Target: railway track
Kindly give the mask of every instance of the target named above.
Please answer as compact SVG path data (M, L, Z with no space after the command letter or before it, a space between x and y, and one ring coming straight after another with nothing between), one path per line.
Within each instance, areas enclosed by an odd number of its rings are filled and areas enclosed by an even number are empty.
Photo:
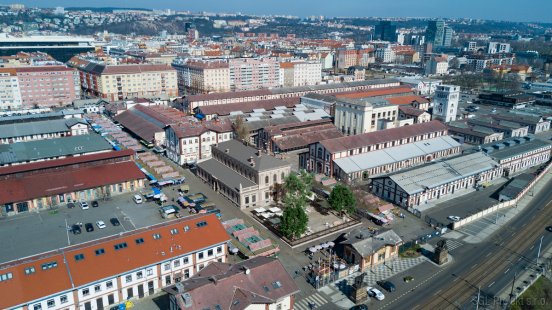
M495 240L495 247L478 263L474 265L467 271L455 276L451 284L440 292L432 296L430 300L415 309L462 309L462 305L469 301L477 293L480 286L482 294L484 294L484 290L494 279L510 265L515 263L526 250L533 245L542 234L545 226L547 226L552 216L552 202L549 202L540 213L533 218L530 223L516 232L501 234L499 238Z

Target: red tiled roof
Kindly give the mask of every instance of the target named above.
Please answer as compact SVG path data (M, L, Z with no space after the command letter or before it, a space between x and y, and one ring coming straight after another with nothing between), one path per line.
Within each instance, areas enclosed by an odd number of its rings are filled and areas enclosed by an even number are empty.
M226 120L219 120L205 121L201 122L197 121L184 123L173 124L169 125L174 131L177 137L180 138L194 137L198 136L207 131L213 131L219 133L225 133L233 131L232 122L226 119Z
M102 186L116 184L128 181L141 179L145 178L144 173L131 161L126 162L108 163L100 165L79 168L69 167L62 170L40 173L2 180L0 180L0 204L20 202L42 197L49 197L61 194L97 188Z
M103 74L134 74L144 72L170 71L177 71L169 65L161 64L140 64L138 65L110 65L106 66L102 73Z
M398 94L408 93L412 93L412 87L401 85L403 86L390 87L379 89L364 91L345 92L345 93L336 94L335 97L340 98L347 98L354 99L372 97L391 95Z
M263 89L259 90L252 90L248 91L230 92L217 93L205 94L191 95L187 97L188 102L206 101L211 100L217 100L237 98L247 97L264 96L272 95L271 91L267 89Z
M152 265L164 260L169 260L174 257L226 242L230 239L215 214L194 216L148 227L49 252L19 260L5 263L0 265L0 274L12 273L13 279L0 282L0 309L12 307L50 295L66 291L107 278L119 275L138 268ZM42 271L42 264L56 262L58 266ZM128 246L123 249L116 251L113 245L126 242ZM35 273L26 276L24 269L28 267L35 267ZM106 253L97 256L94 251L102 247ZM76 254L83 254L85 259L78 261L74 260ZM202 220L208 224L202 227L195 225ZM137 244L135 240L143 237L144 243ZM153 240L153 234L160 234L161 238ZM177 229L179 234L171 234L172 229ZM188 231L184 231L185 226L189 227Z
M256 101L244 102L225 104L205 106L200 107L199 109L203 114L208 115L215 115L223 116L228 115L232 112L237 111L241 111L244 113L248 113L253 112L254 109L259 109L263 108L268 111L273 110L277 106L284 106L290 108L295 106L300 103L300 97L294 97L290 98L286 98Z
M60 71L75 71L76 69L63 66L31 66L29 67L21 67L15 68L17 72L41 72Z
M129 156L133 156L135 153L135 151L128 149L126 150L107 152L96 154L84 155L46 161L12 166L0 167L0 176L17 173L20 173L29 171L45 169L57 167L67 166L75 164L83 163L101 160Z
M378 131L356 135L320 141L321 144L331 153L335 153L368 146L407 138L419 135L435 132L447 131L447 127L438 120L428 122Z
M429 103L429 100L426 99L422 97L414 95L410 95L406 96L402 96L386 98L386 99L390 104L401 105L409 105L415 102L422 103Z
M419 116L426 112L426 111L406 105L404 106L399 106L399 110L403 112L404 114L408 115Z

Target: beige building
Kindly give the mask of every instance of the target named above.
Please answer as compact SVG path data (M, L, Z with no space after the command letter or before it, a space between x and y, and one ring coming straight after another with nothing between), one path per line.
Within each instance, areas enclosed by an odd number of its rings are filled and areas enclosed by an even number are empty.
M356 228L345 235L345 241L342 242L343 247L338 247L339 255L345 259L349 264L358 264L361 272L368 270L372 268L393 260L398 259L398 250L403 241L393 230L389 230L375 234L364 228Z
M185 60L187 61L175 62L171 65L177 70L178 84L178 89L180 94L198 94L220 92L226 92L230 91L230 69L227 61L221 60Z
M198 170L197 175L206 182L216 191L226 197L241 208L253 208L270 204L273 200L278 184L282 184L291 170L291 165L286 162L269 155L263 153L236 140L232 140L221 143L212 146L212 159L198 163Z
M363 133L371 132L391 127L388 123L395 123L398 119L398 106L389 104L387 101L379 99L367 99L361 100L344 98L340 98L335 105L335 125L343 134L350 135L355 135Z
M107 65L91 62L81 61L76 64L81 76L81 86L85 94L113 100L123 100L127 98L146 97L153 97L164 95L171 97L178 97L177 77L177 73L175 69L168 65L162 64L117 65Z
M12 110L21 108L22 104L21 94L18 79L16 75L16 71L12 69L3 69L0 73L0 110Z

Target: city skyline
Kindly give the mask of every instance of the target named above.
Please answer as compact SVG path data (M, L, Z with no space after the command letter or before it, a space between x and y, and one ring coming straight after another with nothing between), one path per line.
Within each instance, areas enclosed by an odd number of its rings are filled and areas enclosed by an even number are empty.
M372 0L348 0L340 2L305 0L298 3L288 0L282 0L278 1L270 0L260 2L251 0L244 0L237 2L223 2L212 0L208 0L192 3L184 3L172 0L158 0L153 6L151 1L143 0L128 1L124 0L93 0L82 6L99 7L126 7L156 9L167 9L234 13L239 12L246 14L269 15L293 15L302 17L316 15L322 15L332 17L338 16L363 17L392 17L465 18L532 22L552 22L552 18L548 13L552 8L552 2L544 0L533 0L531 6L521 6L518 1L510 0L493 0L485 1L467 0L460 2L448 1L447 6L437 0L425 0L421 2L414 3L408 0L397 0L383 3ZM53 7L57 6L72 7L76 6L74 1L66 0L54 0L50 1L41 1L38 5L40 7ZM23 0L18 2L30 6L37 6L36 0ZM1 4L7 5L14 2L2 1Z

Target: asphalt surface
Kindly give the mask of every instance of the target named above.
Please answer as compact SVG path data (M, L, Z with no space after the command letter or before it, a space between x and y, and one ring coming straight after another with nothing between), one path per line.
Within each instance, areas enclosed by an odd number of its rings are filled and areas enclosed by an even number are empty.
M552 186L550 182L530 203L526 208L525 212L522 212L507 225L484 242L476 244L467 244L452 253L455 260L442 267L436 267L430 264L424 264L408 272L418 272L422 274L422 278L416 279L413 288L406 292L402 289L398 289L394 296L390 294L389 303L373 304L375 309L470 309L474 307L473 300L477 295L479 287L481 291L481 300L490 303L498 303L494 297L499 291L511 284L515 273L527 268L534 269L540 238L544 235L542 249L552 245L552 233L545 231L545 227L551 224L552 206ZM398 278L406 275L399 275ZM394 283L399 283L398 279Z

